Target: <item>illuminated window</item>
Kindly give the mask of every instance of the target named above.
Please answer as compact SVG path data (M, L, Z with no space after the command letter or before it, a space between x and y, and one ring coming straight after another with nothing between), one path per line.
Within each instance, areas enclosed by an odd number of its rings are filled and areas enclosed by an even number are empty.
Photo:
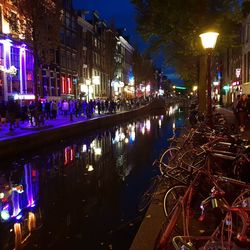
M68 77L67 80L68 93L71 94L72 92L72 82L71 78Z
M15 47L11 47L11 67L13 64L16 68L18 73L20 71L20 49ZM12 88L12 92L16 92L19 93L20 91L20 84L19 73L16 74L16 75L11 76Z
M33 72L33 67L34 63L33 54L31 51L27 50L26 51L26 79L27 89L27 93L33 93L33 79L34 81Z
M19 52L20 54L20 50L19 48L11 47L11 64L15 66L18 70L19 67L20 61L20 56Z
M66 90L66 86L65 77L62 76L61 79L61 93L63 94L67 93L64 91Z

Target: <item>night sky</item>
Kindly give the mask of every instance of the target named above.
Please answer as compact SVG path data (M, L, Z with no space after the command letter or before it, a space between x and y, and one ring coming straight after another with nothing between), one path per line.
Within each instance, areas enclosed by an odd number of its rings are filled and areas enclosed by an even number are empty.
M131 43L138 46L141 51L145 48L145 44L136 32L135 11L134 6L130 2L130 0L73 0L75 8L84 9L91 11L96 10L98 11L101 19L103 19L109 23L111 19L113 19L117 28L125 28L126 30L125 35L129 35Z
M77 9L82 9L92 11L97 10L99 14L101 19L104 19L108 23L113 19L117 28L124 28L127 30L124 34L129 36L131 44L136 47L142 52L147 46L140 36L140 35L136 33L135 10L134 5L130 3L130 0L73 0L74 7ZM163 64L163 57L159 54L153 57L156 65L164 70L164 73L167 74L168 78L171 79L177 83L181 83L181 82L176 75L173 68L165 67Z

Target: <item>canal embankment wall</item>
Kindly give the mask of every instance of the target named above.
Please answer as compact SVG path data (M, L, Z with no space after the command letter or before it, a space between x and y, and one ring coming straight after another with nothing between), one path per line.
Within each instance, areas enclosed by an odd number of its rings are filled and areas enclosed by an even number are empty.
M9 136L4 140L0 140L0 159L13 156L13 157L17 156L22 153L32 150L38 149L52 143L56 143L63 139L69 138L74 136L87 134L89 132L118 124L132 119L147 114L152 111L159 108L157 105L148 104L139 108L119 113L102 116L83 121L78 121L61 125L56 127L45 128L43 129L37 130L29 134L21 135Z

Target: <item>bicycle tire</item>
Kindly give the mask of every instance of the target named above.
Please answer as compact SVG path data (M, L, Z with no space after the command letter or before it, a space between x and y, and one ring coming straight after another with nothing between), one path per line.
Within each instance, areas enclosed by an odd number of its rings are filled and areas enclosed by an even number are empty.
M227 240L226 244L230 245L232 241L237 245L237 246L242 247L250 246L250 234L247 224L248 226L247 217L247 212L245 217L233 212L229 211L230 212L227 212L222 224L221 234L223 239L227 239ZM248 190L243 192L239 195L237 197L232 204L232 207L250 207L250 191Z
M178 153L180 149L178 148L168 148L161 156L159 161L160 163L160 164L159 168L162 175L164 175L167 170L168 167L170 167L170 163L172 159L172 164L174 160Z
M167 191L164 196L163 202L164 214L168 217L172 212L178 201L177 197L178 198L181 196L183 196L187 188L187 186L183 185L176 185L167 190ZM171 201L171 205L170 203Z

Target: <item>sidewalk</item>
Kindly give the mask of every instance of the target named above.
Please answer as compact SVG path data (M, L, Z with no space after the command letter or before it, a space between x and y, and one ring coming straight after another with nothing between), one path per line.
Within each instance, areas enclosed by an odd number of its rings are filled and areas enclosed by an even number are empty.
M235 124L233 125L238 126L238 123L234 114L232 110L220 107L218 107L217 109L216 107L216 112L223 114L225 117L225 118L229 124ZM250 141L250 126L248 126L248 128L243 132L241 134L242 139L245 139Z
M0 141L2 141L14 138L28 135L36 133L40 131L46 130L49 129L55 129L61 127L83 122L85 121L92 120L97 118L106 117L114 114L93 114L92 118L87 118L82 116L78 117L73 116L73 121L70 121L70 116L68 115L69 116L58 115L56 119L51 120L51 119L45 121L44 125L39 127L33 126L32 127L29 121L22 122L21 120L19 123L19 127L13 129L15 130L11 131L9 129L10 126L9 123L3 124L1 124L0 129ZM118 114L122 113L127 111L120 111L116 113Z

